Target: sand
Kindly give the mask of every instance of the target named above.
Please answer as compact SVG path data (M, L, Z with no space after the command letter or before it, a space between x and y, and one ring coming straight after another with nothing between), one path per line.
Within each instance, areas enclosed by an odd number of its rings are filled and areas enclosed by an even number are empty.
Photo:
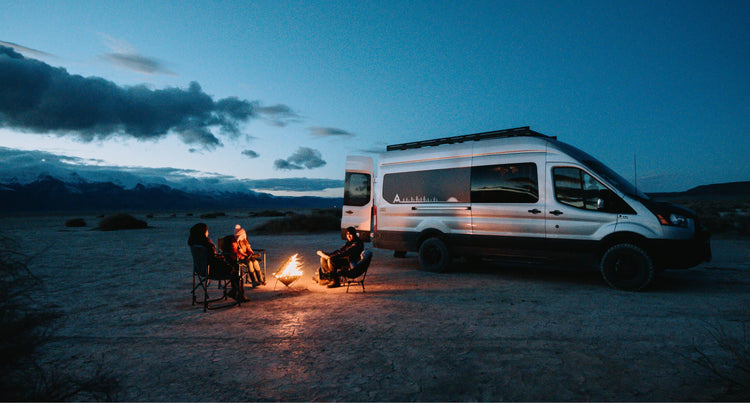
M749 344L742 332L750 320L750 239L713 239L714 261L689 270L665 272L647 292L633 293L609 289L597 272L486 263L450 273L420 272L414 253L400 260L389 251L375 249L364 292L359 288L325 289L309 279L319 263L315 250L332 250L343 244L337 233L249 236L252 247L267 249L269 280L265 286L246 290L251 301L239 307L204 312L199 305L191 306L192 263L186 241L189 227L199 221L208 222L212 240L231 232L236 222L249 229L265 219L234 216L203 220L183 214L145 218L150 229L106 232L91 230L99 218L83 215L90 227L66 228L63 223L72 216L0 218L5 233L23 242L33 259L29 268L44 280L44 286L34 294L35 301L64 314L57 322L51 342L39 348L43 365L82 375L101 367L118 381L117 401L245 401L268 400L411 401L530 400L579 401L747 400L750 396L696 363L703 352L722 369L731 370L732 360L711 333L718 329ZM303 257L305 276L287 288L269 275L294 252Z

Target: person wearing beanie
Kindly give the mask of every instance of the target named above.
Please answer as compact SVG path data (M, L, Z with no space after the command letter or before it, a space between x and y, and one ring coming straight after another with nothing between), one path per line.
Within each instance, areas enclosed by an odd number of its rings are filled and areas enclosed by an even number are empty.
M235 227L235 241L232 245L233 251L236 256L238 261L247 265L249 269L250 278L254 287L262 284L265 285L265 277L260 269L260 265L258 259L261 255L255 253L252 249L247 238L246 232L238 223Z

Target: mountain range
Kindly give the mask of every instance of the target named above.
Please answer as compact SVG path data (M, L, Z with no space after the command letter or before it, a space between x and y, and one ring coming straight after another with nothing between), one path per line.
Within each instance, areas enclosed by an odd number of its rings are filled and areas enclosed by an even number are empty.
M75 182L67 182L48 175L44 175L32 182L23 184L16 182L0 184L0 213L90 211L159 211L201 209L243 209L266 208L293 208L298 207L317 208L341 206L341 198L305 197L281 197L254 191L224 191L214 192L178 190L165 185L145 184L138 184L130 190L112 182L89 182L82 180Z
M119 210L140 211L159 211L201 209L244 209L267 208L322 208L340 206L342 202L341 198L305 197L281 197L254 191L221 191L215 192L178 190L162 184L138 184L130 190L112 182L90 182L83 180L69 182L47 175L42 175L35 181L24 184L14 182L0 185L0 213L45 212L89 211L115 211ZM652 198L697 198L701 199L714 198L750 198L750 181L699 186L683 192L651 193Z

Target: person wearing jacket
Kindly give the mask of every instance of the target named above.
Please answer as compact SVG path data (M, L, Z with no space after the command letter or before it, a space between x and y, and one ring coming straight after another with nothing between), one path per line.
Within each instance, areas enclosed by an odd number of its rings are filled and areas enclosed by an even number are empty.
M346 237L347 241L344 246L331 253L325 253L319 250L317 254L321 257L320 261L319 276L318 282L322 285L326 285L330 288L340 287L338 272L349 269L350 263L358 261L364 249L363 242L360 240L354 227L348 227L346 230Z
M239 271L229 264L222 255L217 254L217 250L216 246L208 236L209 234L208 226L204 223L199 223L191 227L188 241L188 245L192 246L196 245L205 247L208 253L208 262L211 272L218 277L229 277L231 288L228 294L231 298L241 302L249 301L244 294L244 289L240 283L239 276Z
M233 251L238 261L247 265L249 269L249 273L254 287L261 284L265 285L265 278L262 271L261 272L259 262L255 255L255 253L252 249L247 238L246 232L238 223L235 227L235 241L232 245Z

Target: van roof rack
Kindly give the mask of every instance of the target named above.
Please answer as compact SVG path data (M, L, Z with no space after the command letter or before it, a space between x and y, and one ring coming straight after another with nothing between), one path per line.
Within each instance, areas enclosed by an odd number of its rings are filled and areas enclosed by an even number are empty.
M548 136L529 129L529 126L478 133L427 140L412 142L390 145L387 146L387 151L414 149L423 147L436 146L444 144L451 144L472 141L478 141L487 139L529 136L532 137L541 137L551 139L556 139L556 136Z

